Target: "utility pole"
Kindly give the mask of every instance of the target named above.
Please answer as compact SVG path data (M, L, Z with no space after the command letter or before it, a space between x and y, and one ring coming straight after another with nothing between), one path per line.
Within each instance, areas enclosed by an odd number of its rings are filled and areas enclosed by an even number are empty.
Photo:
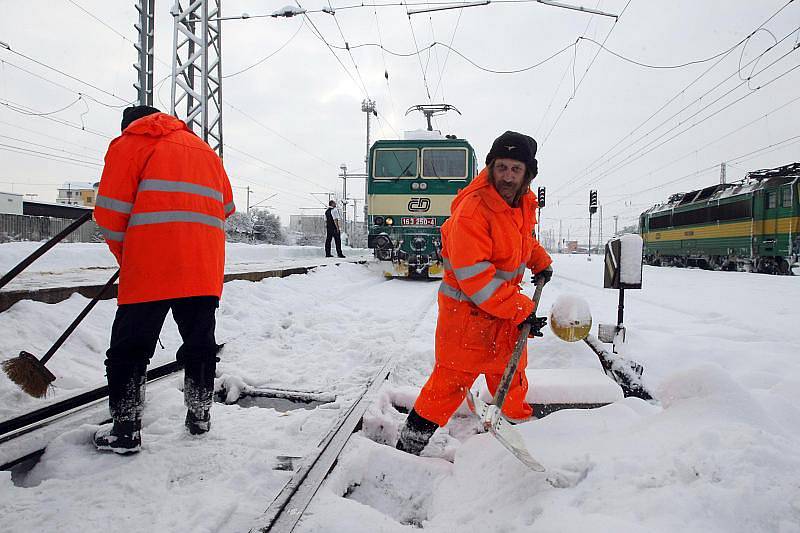
M342 220L345 231L347 231L347 190L346 186L347 180L347 165L343 163L339 166L342 172L340 177L343 179L343 184L342 205L343 203L342 214L343 220ZM349 233L348 235L348 241L349 239Z
M366 113L366 141L365 164L365 174L369 176L369 161L370 139L370 124L371 114L377 116L375 105L375 101L368 98L362 101L361 110ZM365 198L364 203L364 219L366 224L368 209L368 186L369 188L368 180L365 180L365 185L364 194Z
M357 208L357 198L350 198L353 202L353 208L354 212L353 215L353 219L351 225L350 241L352 247L353 240L356 234L356 230Z
M563 220L559 219L559 223L558 244L558 252L562 254L562 221Z
M597 190L589 190L589 232L588 255L588 260L591 261L591 246L592 224L592 219L593 215L597 212Z
M251 190L249 186L247 186L246 189L247 196L245 197L247 198L246 203L246 213L249 218L250 208L250 194Z
M599 219L600 217L599 224L599 233L598 246L602 245L603 243L603 213L602 206L603 205L599 206Z
M720 184L725 184L726 182L726 164L727 163L723 162L720 165Z
M176 0L170 11L174 19L170 115L178 116L179 107L185 106L185 113L182 117L187 126L214 149L221 158L223 156L222 97L221 0Z
M614 218L615 228L614 233L615 237L618 233L618 215L616 215L612 218Z
M155 0L138 0L136 6L139 16L139 20L135 27L138 33L138 42L133 45L137 51L138 59L134 66L137 72L137 82L133 84L137 91L138 105L153 106L153 77L154 55L154 6Z

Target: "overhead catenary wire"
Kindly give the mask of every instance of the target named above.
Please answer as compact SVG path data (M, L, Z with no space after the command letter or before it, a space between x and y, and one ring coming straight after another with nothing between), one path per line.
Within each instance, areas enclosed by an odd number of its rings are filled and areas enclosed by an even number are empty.
M789 0L785 4L763 21L744 38L728 50L728 53L718 57L717 61L669 99L650 115L603 153L587 165L580 171L572 176L563 184L557 187L556 191L561 189L569 183L573 181L581 175L589 172L595 164L600 161L613 150L634 134L689 89L703 78L725 59L736 47L752 37L759 29L767 24L783 11L783 10L795 0Z
M54 122L97 136L107 139L113 138L115 136L98 131L61 119L47 115L27 106L5 99L0 99L0 105L6 106L6 108L24 115L47 120Z
M438 82L434 91L434 99L438 93L439 87L443 79L454 40L459 27L463 12L463 10L460 10L450 40L440 73ZM444 89L443 94L444 96Z
M424 86L428 101L431 103L432 99L427 81L426 73L421 60L420 51L414 30L410 15L408 15L408 21L411 32L412 37L414 44L418 61L422 75L423 81ZM433 43L431 46L426 49L430 50L433 46Z
M384 69L384 74L387 90L392 108L392 112L396 117L397 111L389 79L389 74L384 47L383 48L382 36L377 9L373 9L375 20L376 28Z
M649 130L607 158L604 162L609 162L648 137L668 122L682 113L726 83L730 79L737 75L737 70L698 97L693 100ZM605 171L603 175L620 167L620 165L628 160L679 127L688 120L694 117L745 84L747 80L741 82L718 98L706 104L693 114L687 117L646 144L640 147ZM791 35L791 32L776 44L769 47L761 54L749 62L745 67L756 62ZM761 73L796 50L794 47L783 55L759 71L756 75ZM573 177L557 187L554 193L556 193L577 179L578 175ZM587 173L583 179L587 179L591 176ZM751 88L751 93L757 90Z
M303 23L301 22L291 37L275 50L264 57L258 60L254 63L237 71L230 74L223 75L222 78L226 79L234 77L244 73L260 65L283 50L287 46L291 43L303 28Z
M16 153L69 164L76 164L82 166L102 167L102 164L58 155L17 146L0 143L0 150Z
M535 131L534 135L535 139L539 137L539 132L550 112L550 110L558 95L565 79L571 67L572 67L573 77L573 88L574 86L574 72L575 58L577 50L577 47L573 47L573 57L565 67L560 80L540 121ZM582 36L586 34L594 17L592 15L587 22L586 27L582 33ZM595 7L599 7L601 0L598 1Z
M334 166L337 164L329 160L308 150L285 136L276 130L271 128L248 113L230 103L228 100L223 103L263 129L277 136L289 144L301 151L319 160L324 163Z
M69 155L83 158L87 155L74 152L61 148L22 139L12 136L4 135L0 134L0 138L6 139L34 146L41 148L45 148L51 150L62 152Z
M659 189L708 172L718 170L719 166L717 163L699 170L696 170L675 179L647 188L632 192L618 199L607 202L603 205L610 205L644 193ZM733 164L749 159L758 154L772 150L781 145L800 142L800 135L796 135L770 144L735 157L725 159L726 163L730 162Z
M677 158L676 158L661 166L648 172L648 176L654 174L690 156L694 155L708 147L719 142L760 121L773 114L778 112L795 103L800 101L800 95L779 106L766 113L761 114L754 119L714 139L703 145L692 150ZM616 186L610 190L612 191L626 186L635 180L632 180ZM612 194L604 193L604 196L615 196ZM726 164L730 163L728 160Z
M129 105L135 102L137 99L127 100L111 92L101 88L89 82L67 73L60 69L52 66L42 61L22 53L9 46L0 48L41 66L72 80L78 82L102 93L117 99Z
M574 99L579 89L598 56L601 49L598 49L583 74L576 86L574 83L574 68L576 63L576 59L573 60L573 92L560 112L552 126L541 142L541 147L545 144L561 119L569 105ZM615 28L629 6L632 0L628 1L612 25L603 41L603 45L607 42ZM575 47L575 53L577 53L577 45L581 40L587 37L581 36L576 40Z
M681 131L654 146L652 145L668 134L681 126L685 121L679 123L617 163L609 169L599 174L583 186L585 186L596 183L602 179L657 149L692 129L698 125L712 118L730 107L751 96L761 89L768 86L794 71L800 68L800 63L741 96ZM745 83L744 81L736 87L702 108L686 119L691 119L717 102ZM759 73L773 65L797 49L794 49L783 56L763 69Z
M331 9L331 14L338 29L343 42L344 42L346 48L349 56L352 62L362 87L365 95L368 99L370 98L368 90L361 74L360 70L347 41L335 12L331 4L330 0L328 0L328 4Z

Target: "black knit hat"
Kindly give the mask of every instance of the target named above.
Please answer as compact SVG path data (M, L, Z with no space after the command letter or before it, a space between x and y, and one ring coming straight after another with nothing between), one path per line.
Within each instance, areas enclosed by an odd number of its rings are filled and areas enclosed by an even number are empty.
M155 113L160 113L159 109L149 106L142 105L138 106L134 106L124 109L121 124L121 131L123 131L133 122L138 119Z
M486 166L490 165L493 160L499 158L508 158L524 162L535 178L538 171L538 163L535 158L537 149L537 143L532 137L519 133L511 131L506 131L495 140L486 158Z

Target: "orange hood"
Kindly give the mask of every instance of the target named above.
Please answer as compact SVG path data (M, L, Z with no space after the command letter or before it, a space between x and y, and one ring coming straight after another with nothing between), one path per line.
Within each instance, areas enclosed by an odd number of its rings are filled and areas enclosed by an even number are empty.
M127 134L146 135L152 137L160 137L165 136L172 132L182 130L191 131L184 122L170 115L163 113L155 113L141 118L134 121L124 130L123 134Z

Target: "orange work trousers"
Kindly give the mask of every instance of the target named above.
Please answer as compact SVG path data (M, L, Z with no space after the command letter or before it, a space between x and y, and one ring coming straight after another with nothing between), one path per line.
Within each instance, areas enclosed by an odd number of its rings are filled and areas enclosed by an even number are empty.
M445 425L464 400L469 389L480 374L471 372L463 372L436 364L431 375L423 387L414 405L415 411L422 417L441 426ZM528 388L528 384L524 370L519 370L512 379L506 399L501 411L510 419L521 420L532 417L532 410L525 400ZM502 375L498 374L486 374L485 378L490 392L494 396L499 385Z

